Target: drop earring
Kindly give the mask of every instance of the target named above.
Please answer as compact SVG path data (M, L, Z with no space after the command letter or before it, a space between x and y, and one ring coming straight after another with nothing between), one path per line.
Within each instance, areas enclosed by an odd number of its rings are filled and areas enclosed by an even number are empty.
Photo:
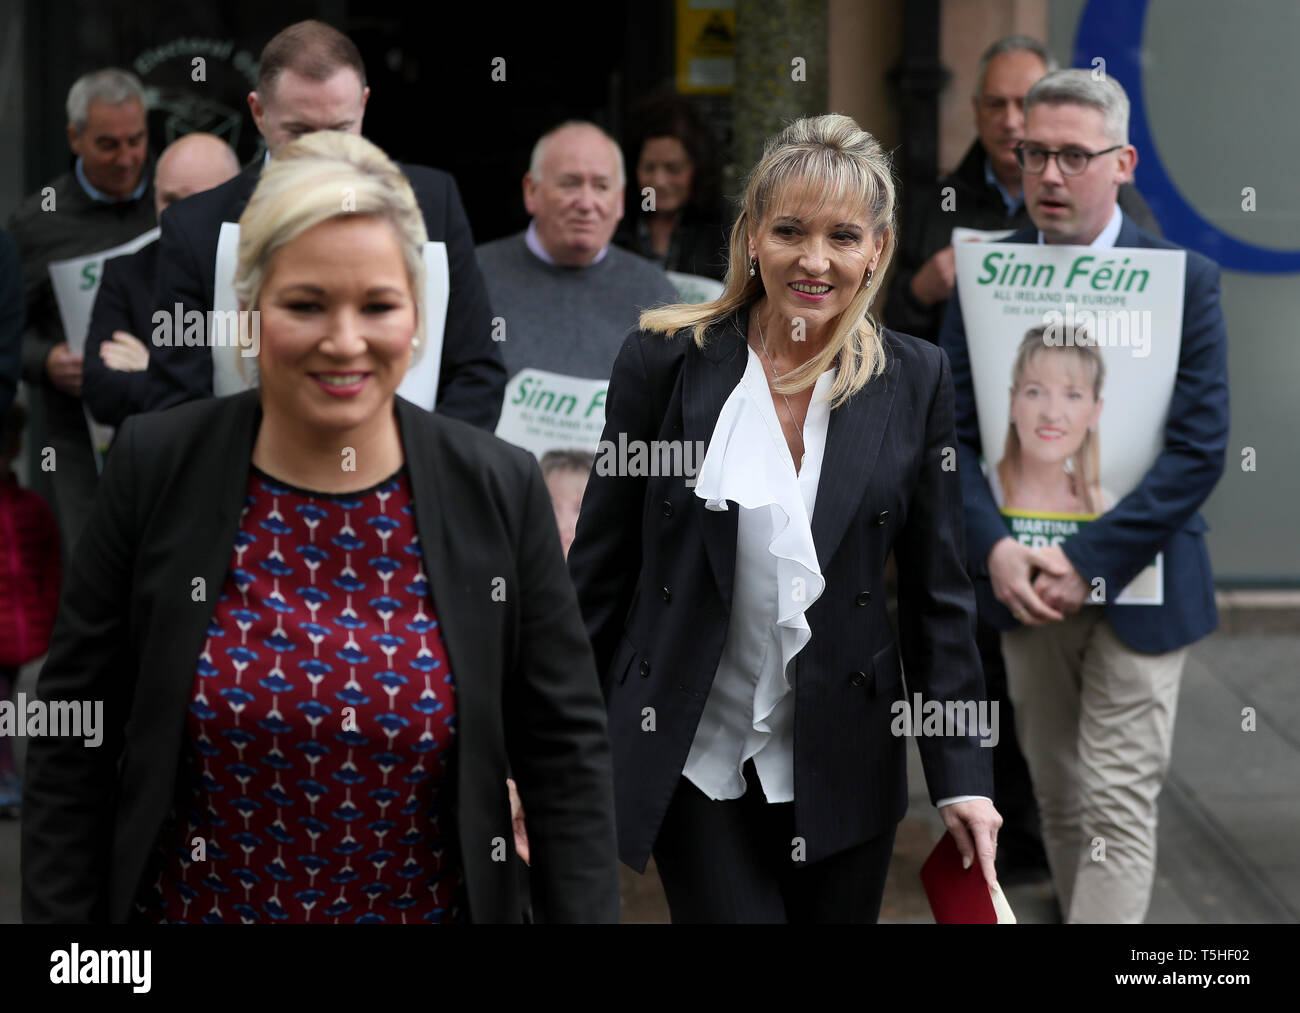
M752 257L750 263L749 271L749 275L752 277L756 275L757 259L756 257Z

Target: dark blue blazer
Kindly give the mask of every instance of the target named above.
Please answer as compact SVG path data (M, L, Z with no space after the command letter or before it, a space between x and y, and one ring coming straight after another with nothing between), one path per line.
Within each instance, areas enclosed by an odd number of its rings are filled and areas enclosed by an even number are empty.
M1107 618L1118 636L1135 650L1156 654L1185 646L1214 630L1218 623L1210 561L1203 534L1209 527L1198 511L1223 474L1229 426L1227 336L1219 298L1219 268L1209 258L1187 250L1179 367L1166 421L1163 449L1139 485L1101 518L1063 544L1063 551L1088 582L1100 577L1117 594L1160 552L1164 553L1164 605L1158 606L1105 604ZM993 595L987 567L988 552L1008 532L980 466L981 440L965 330L957 289L953 291L939 342L951 361L956 394L956 423L971 572L983 616L1003 631L1018 623ZM1116 247L1182 249L1178 245L1143 232L1125 215ZM1005 242L1036 243L1038 230L1029 227L1008 237Z
M887 369L831 414L811 532L827 587L806 613L812 639L795 659L795 831L805 842L811 862L890 831L907 809L905 741L891 733L892 703L918 691L927 699L984 700L983 673L974 641L975 602L966 573L959 483L943 452L955 444L949 364L936 346L884 330ZM710 512L682 476L602 475L597 467L586 489L569 562L607 698L621 860L638 870L644 869L687 758L725 643L734 587L738 507ZM686 331L671 337L641 331L627 338L612 369L602 441L685 441L707 447L721 409L747 366L747 311L711 327L702 351ZM991 752L974 735L918 740L931 800L962 794L992 796ZM892 550L898 565L898 639L887 614L884 568ZM643 731L646 707L654 707L655 731Z

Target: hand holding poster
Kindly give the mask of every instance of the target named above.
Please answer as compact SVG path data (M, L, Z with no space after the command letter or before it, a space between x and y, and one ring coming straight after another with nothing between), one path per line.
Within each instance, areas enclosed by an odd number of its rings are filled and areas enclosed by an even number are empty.
M960 243L955 246L960 303L966 330L987 480L1012 536L1034 549L1060 544L1111 508L1140 482L1160 451L1180 352L1185 254L1181 251L992 243ZM1163 561L1158 554L1121 594L1105 596L1119 604L1163 604Z
M983 230L957 226L952 231L951 242L954 246L966 242L995 242L1003 239L1014 233L1015 229Z
M49 262L48 269L65 336L72 352L83 356L95 299L103 274L103 263L110 258L134 253L158 238L161 230L154 228L123 244L94 254L69 259Z
M135 253L158 238L161 230L154 228L121 245L90 255L50 262L48 266L53 291L67 343L73 354L83 357L95 300L103 275L104 262L113 257ZM111 441L114 430L95 421L86 409L85 415L97 467L102 469L102 457Z

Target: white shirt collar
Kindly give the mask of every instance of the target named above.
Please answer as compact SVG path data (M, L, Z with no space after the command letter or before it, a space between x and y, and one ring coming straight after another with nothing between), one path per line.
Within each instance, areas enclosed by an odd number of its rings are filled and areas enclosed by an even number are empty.
M535 219L531 219L525 235L525 241L528 248L532 253L544 262L551 265L555 265L555 261L544 248L537 233ZM598 263L607 255L609 248L608 243L594 258L588 267L593 266Z
M76 160L74 166L74 173L76 180L90 198L95 201L108 204L115 204L126 203L138 200L142 197L149 183L149 178L147 173L142 172L141 179L138 185L132 193L126 196L120 197L111 196L95 188L90 182L84 171L83 159L79 156Z
M760 357L748 346L745 373L722 406L696 479L695 494L709 510L722 511L737 503L734 592L724 649L682 773L710 799L736 799L748 791L742 765L751 757L767 802L788 802L794 800L794 659L813 636L805 613L825 590L811 527L830 416L828 396L836 374L832 368L818 377L803 428L805 456L797 477L777 410Z
M1123 216L1118 204L1116 204L1109 222L1092 242L1088 244L1090 248L1109 249L1115 246L1122 226ZM1037 241L1039 245L1044 245L1043 233L1039 229Z

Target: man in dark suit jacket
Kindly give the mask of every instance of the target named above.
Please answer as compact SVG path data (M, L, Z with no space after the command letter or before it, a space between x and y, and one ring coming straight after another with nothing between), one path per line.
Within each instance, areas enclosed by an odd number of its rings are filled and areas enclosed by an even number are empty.
M25 315L22 269L16 246L7 233L0 229L0 420L5 416L16 395L21 365L22 332Z
M474 242L454 180L442 171L416 166L403 166L423 213L429 240L446 244L450 282L435 410L489 430L496 428L507 376L500 352L492 339L491 316L486 288L474 254ZM318 21L304 21L284 29L262 50L257 90L248 96L253 117L272 158L279 147L314 129L338 129L360 134L368 90L360 54L347 37ZM237 222L256 186L263 164L252 165L226 184L176 204L162 218L155 309L168 313L212 310L214 305L215 261L222 222ZM213 362L205 339L202 348L176 344L153 348L149 362L149 409L155 409L213 394Z
M1039 804L1044 838L1063 915L1070 921L1141 921L1147 909L1154 873L1156 798L1168 765L1178 684L1189 644L1215 629L1217 614L1203 519L1198 511L1222 474L1228 433L1227 337L1219 301L1218 267L1197 253L1187 251L1179 365L1165 426L1163 449L1135 489L1062 546L1034 551L1012 539L980 467L981 441L965 328L956 292L951 299L940 343L952 361L957 400L957 430L970 562L983 612L1001 630L1009 683ZM1127 141L1128 99L1117 82L1074 69L1051 74L1036 84L1026 97L1026 129L1022 155L1028 211L1039 229L1018 231L1009 242L1179 249L1138 229L1115 204L1118 186L1131 177L1138 153ZM1163 605L1118 605L1111 600L1159 553L1164 554ZM1081 608L1097 586L1107 589L1105 607ZM1085 161L1083 170L1064 175L1059 158ZM1105 841L1104 862L1084 847L1099 838Z
M1023 101L1031 85L1058 66L1044 43L1022 34L994 41L982 55L970 103L977 136L955 170L933 187L923 187L907 201L883 319L891 328L937 342L953 286L955 267L952 233L958 227L992 232L1026 228L1032 223L1023 197L1022 174L1013 150L1024 134ZM1006 883L1021 878L1045 878L1047 868L1029 774L1015 731L1013 707L1007 693L999 632L981 617L976 632L990 700L1000 701L1005 729L994 751L997 807L1006 821L999 834L999 871ZM1145 230L1160 235L1159 226L1138 190L1129 182L1119 188L1120 208Z
M88 330L83 365L83 398L95 419L105 425L120 426L127 416L141 410L148 404L147 365L150 352L159 246L156 239L133 254L112 258L105 262ZM175 202L223 183L239 173L238 157L225 141L211 134L197 132L183 136L168 146L158 158L154 176L154 200L158 215Z

